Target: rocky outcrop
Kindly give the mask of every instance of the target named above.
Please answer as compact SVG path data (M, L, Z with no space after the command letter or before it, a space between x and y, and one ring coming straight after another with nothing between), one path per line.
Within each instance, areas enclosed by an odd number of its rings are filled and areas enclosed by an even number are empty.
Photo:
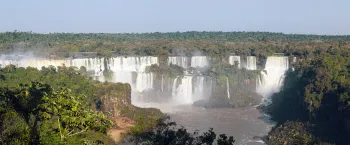
M102 103L102 108L101 106L102 111L111 113L112 117L116 118L121 116L120 109L117 108L122 107L132 106L131 105L131 87L129 84L115 83L110 83L104 82L106 83L101 83L97 85L98 89L98 97L99 95Z
M146 123L148 127L144 127L141 129L148 129L153 127L156 123L163 115L159 109L149 108L140 108L135 106L131 104L131 87L129 84L115 83L110 83L104 82L106 83L101 83L97 84L98 94L101 101L101 109L103 112L107 112L111 113L110 118L115 124L113 128L109 129L108 133L111 138L117 143L123 139L124 135L134 128L138 129L139 128ZM141 117L144 121L139 121Z

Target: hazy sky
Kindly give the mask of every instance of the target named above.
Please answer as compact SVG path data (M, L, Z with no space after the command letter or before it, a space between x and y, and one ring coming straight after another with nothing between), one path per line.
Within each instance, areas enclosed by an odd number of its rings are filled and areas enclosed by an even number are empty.
M110 33L133 32L155 32L194 31L266 31L290 33L323 34L350 34L350 0L240 0L132 0L2 0L0 11L0 32L17 30L20 31L30 31L42 33L59 32L99 32Z

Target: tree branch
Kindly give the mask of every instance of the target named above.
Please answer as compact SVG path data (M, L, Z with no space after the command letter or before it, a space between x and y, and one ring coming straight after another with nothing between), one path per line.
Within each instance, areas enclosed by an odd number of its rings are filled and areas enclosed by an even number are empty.
M69 135L69 136L73 136L84 132L88 130L89 127L87 127L87 128L79 132Z

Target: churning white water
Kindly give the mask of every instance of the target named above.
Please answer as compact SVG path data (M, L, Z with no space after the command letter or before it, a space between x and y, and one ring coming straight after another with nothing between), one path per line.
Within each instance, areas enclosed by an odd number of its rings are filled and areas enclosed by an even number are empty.
M288 57L275 56L272 56L268 57L265 65L265 69L261 72L261 82L257 89L257 92L263 96L266 101L273 93L279 92L281 85L282 85L285 74L289 67L289 64Z

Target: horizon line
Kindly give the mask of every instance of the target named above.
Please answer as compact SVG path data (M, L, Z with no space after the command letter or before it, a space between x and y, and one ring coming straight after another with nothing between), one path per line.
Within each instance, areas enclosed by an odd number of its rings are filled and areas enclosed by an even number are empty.
M226 33L271 33L275 34L292 35L297 35L324 36L350 36L350 34L321 34L309 33L311 34L305 33L289 33L281 32L263 31L167 31L162 32L158 31L148 32L40 32L26 31L22 31L15 30L11 31L1 31L0 33L24 33L43 34L45 35L50 34L149 34L158 33L162 34L171 33L181 33L196 32L205 33L203 32L212 33L219 33L217 32Z

